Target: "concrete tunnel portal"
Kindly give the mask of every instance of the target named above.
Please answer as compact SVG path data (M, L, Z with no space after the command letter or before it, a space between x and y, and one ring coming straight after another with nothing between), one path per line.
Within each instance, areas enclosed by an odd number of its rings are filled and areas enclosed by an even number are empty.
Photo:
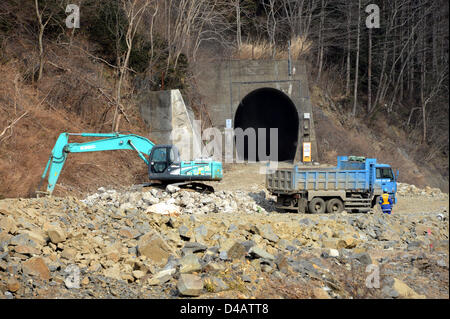
M244 97L239 105L235 114L234 125L235 129L240 128L245 131L248 127L256 130L256 161L260 160L258 154L258 128L266 128L266 154L269 155L270 151L270 128L278 128L278 150L277 159L270 153L270 160L287 161L293 161L296 154L299 126L299 116L295 105L290 98L282 91L272 88L261 88L253 91ZM243 151L237 148L238 158L248 160L249 140L245 135Z

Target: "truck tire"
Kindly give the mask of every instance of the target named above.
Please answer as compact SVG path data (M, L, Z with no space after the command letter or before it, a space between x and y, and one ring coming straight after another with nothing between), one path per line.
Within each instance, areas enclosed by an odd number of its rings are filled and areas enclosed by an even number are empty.
M340 199L336 198L331 198L327 203L327 213L333 214L337 214L341 213L344 209L344 205L342 201Z
M326 205L325 201L321 198L319 197L315 197L310 201L308 206L309 210L310 213L315 214L321 214L325 213L326 209Z

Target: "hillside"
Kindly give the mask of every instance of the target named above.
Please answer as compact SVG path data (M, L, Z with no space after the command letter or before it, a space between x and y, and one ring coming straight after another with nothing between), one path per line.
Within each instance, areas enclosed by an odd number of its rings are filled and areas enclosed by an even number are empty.
M67 29L64 25L64 1L42 0L37 2L43 21L47 22L41 42L39 35L41 27L36 16L34 3L30 2L18 10L21 1L9 0L0 3L0 71L2 78L0 85L0 197L26 197L33 196L53 145L60 132L111 132L119 123L119 131L129 131L146 136L146 130L136 106L136 92L142 88L152 90L179 88L194 109L202 104L196 94L195 79L196 63L201 63L201 59L217 58L264 59L288 57L285 41L277 43L263 25L275 10L274 18L287 28L287 15L280 10L257 1L242 1L240 9L242 17L238 46L235 45L235 8L223 4L212 6L207 2L193 2L192 16L185 15L179 8L167 20L164 1L159 5L145 1L127 1L138 6L148 5L141 24L137 29L127 62L127 10L105 2L79 1L84 15L81 29ZM326 25L338 18L326 12L333 9L328 3L326 8L308 7L314 27L307 33L292 35L291 57L303 60L309 69L311 82L310 88L316 123L320 162L333 164L337 155L350 154L376 157L400 170L400 181L421 186L439 187L448 193L448 121L442 120L448 112L448 87L439 87L430 100L427 136L424 142L419 112L414 110L421 107L416 98L403 100L390 96L391 88L385 88L383 103L391 104L392 97L399 106L392 113L377 107L367 115L364 111L368 99L366 67L368 62L361 51L360 79L356 115L352 113L355 102L351 94L346 94L346 79L333 55L346 59L346 52L333 43L327 43L336 30L324 35L321 14L327 15ZM106 152L95 154L74 155L69 158L54 194L83 196L94 191L101 186L127 186L146 180L146 167L135 155L128 152ZM192 27L182 42L183 31L165 29L165 25ZM118 33L114 35L111 28L113 12L119 13ZM444 32L442 28L448 21L439 16L436 34ZM375 47L373 58L376 62L383 52L380 47ZM373 91L381 85L374 68ZM449 52L444 34L443 52ZM353 63L356 52L352 50L349 57ZM443 63L438 55L431 63ZM207 13L211 19L200 25ZM124 112L114 112L120 104ZM294 33L301 33L303 26L299 26ZM179 1L178 5L187 5L186 1ZM324 60L317 64L320 55ZM353 21L350 26L353 31L355 26ZM380 38L383 30L375 35ZM352 64L350 73L355 72ZM356 10L353 4L349 10ZM354 44L355 38L349 38Z
M237 300L235 305L270 305L270 317L290 306L296 311L300 308L291 300L272 306L268 299L449 299L449 205L448 0L379 0L376 5L368 0L49 0L1 0L0 13L0 299L155 299L158 308L160 298L208 309L208 299L266 299L263 304ZM148 181L148 168L155 170L161 162L151 159L149 167L132 151L108 151L69 155L52 196L35 193L55 142L62 132L132 132L162 144L141 117L140 106L162 114L175 122L185 122L191 112L180 106L167 115L161 91L179 89L184 100L206 129L208 123L229 124L219 114L222 108L231 114L235 128L242 128L237 118L249 119L249 128L284 128L289 134L277 135L287 146L276 144L292 158L309 131L305 126L308 112L313 114L315 134L309 134L310 142L317 141L318 159L300 168L291 181L292 162L281 161L269 187L260 162L229 163L223 160L223 178L205 183L214 188L186 189L181 185L137 185ZM401 171L397 182L386 167L352 159L340 161L341 169L328 171L340 154L372 157ZM173 161L161 174L197 174ZM193 165L202 166L197 175L204 175L207 165L220 174L220 164L195 160ZM161 309L168 317L180 317L181 307L173 305ZM201 88L221 97L217 104ZM71 143L91 140L71 135ZM307 78L309 91L302 85L292 88ZM265 64L270 65L270 76L264 77ZM239 95L232 95L235 82L238 86ZM232 79L233 70L243 76ZM373 21L366 19L371 8ZM274 145L267 137L265 147ZM178 93L174 104L181 104ZM229 91L219 92L225 84ZM242 105L247 108L237 116Z
M317 106L314 111L316 130L318 145L319 160L324 163L336 164L336 155L356 154L379 159L384 163L388 163L395 169L399 170L399 181L423 187L428 186L437 187L446 192L449 192L448 175L448 163L445 156L435 156L429 145L425 145L414 143L410 135L396 125L396 121L386 121L384 115L378 114L370 123L363 119L351 117L343 111L346 104L337 97L330 97L325 90L315 85L312 89L312 96L313 104Z
M0 165L0 196L5 197L26 197L33 196L58 135L63 132L101 132L108 131L103 127L106 123L99 124L98 122L110 106L107 98L99 92L104 89L106 93L112 88L106 84L102 85L95 73L91 80L99 86L71 83L67 80L70 76L67 70L61 73L57 70L48 70L45 85L39 86L28 85L17 81L20 76L20 70L23 66L18 60L13 59L0 67L0 71L4 80L0 85L0 90L2 129L9 125L13 124L1 138ZM146 173L145 164L133 153L123 151L121 152L107 152L88 154L77 154L69 157L61 176L61 181L54 192L59 195L68 194L81 195L94 190L103 185L112 185L119 186L123 183L128 184L139 182ZM72 65L76 60L65 60L63 65L73 73L83 74L90 67L97 67L86 58L80 66ZM132 124L124 123L122 129L132 131L138 134L145 134L143 123L136 113L132 115ZM76 137L72 141L84 141ZM84 77L79 77L80 83ZM18 48L24 51L27 48Z

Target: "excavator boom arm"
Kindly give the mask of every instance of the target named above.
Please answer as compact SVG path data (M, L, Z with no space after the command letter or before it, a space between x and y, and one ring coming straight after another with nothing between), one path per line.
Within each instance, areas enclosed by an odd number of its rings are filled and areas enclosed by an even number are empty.
M41 180L38 190L48 174L48 182L47 191L50 195L53 191L63 167L69 153L78 153L99 151L120 150L135 150L143 161L148 165L148 161L144 154L149 156L151 151L155 144L148 139L144 137L132 134L106 133L62 133L58 138L53 149L41 179ZM68 143L69 136L98 137L102 137L103 139L82 143Z

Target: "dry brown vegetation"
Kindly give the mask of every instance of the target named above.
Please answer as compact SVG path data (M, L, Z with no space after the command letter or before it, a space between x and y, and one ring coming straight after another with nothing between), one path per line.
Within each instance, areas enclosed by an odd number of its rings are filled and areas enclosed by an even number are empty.
M361 299L371 299L382 298L382 293L380 288L368 288L366 285L366 280L368 273L365 272L366 266L356 262L351 263L352 266L350 270L342 265L338 265L333 262L330 268L331 273L337 274L331 279L308 277L304 278L296 274L297 278L291 277L288 279L278 281L266 278L256 297L263 299L267 298L296 299L315 299L323 297L315 294L315 289L322 288L324 284L336 293L342 298ZM384 278L383 273L380 269L380 283Z
M111 71L101 63L94 60L82 49L76 49L83 44L79 43L70 48L64 46L52 45L48 47L48 61L45 65L43 81L33 85L27 82L27 56L33 54L29 47L20 42L11 42L5 49L10 58L8 62L0 66L1 81L0 86L0 131L6 130L0 141L0 196L5 197L16 197L33 196L53 146L59 134L63 132L101 132L110 131L114 102L113 94L114 84ZM85 154L72 154L65 165L54 195L72 194L81 195L105 185L120 186L140 182L146 175L145 165L133 152L108 152ZM145 134L144 124L138 115L132 99L128 98L123 100L130 122L123 121L122 130L131 131L138 134ZM74 138L74 142L87 140Z
M290 45L290 53L288 46L283 47L275 46L269 42L265 40L260 41L253 43L243 43L240 48L236 49L236 52L231 56L235 59L251 59L255 60L270 59L278 59L276 60L284 59L288 59L290 55L291 59L296 60L300 59L304 57L309 54L312 47L312 42L302 37L299 36L292 39Z
M268 280L260 290L260 293L255 297L258 299L310 299L314 298L312 291L313 291L313 285L305 280L304 281L301 277L297 282L275 281L272 279Z
M389 164L400 172L398 181L416 185L420 187L430 186L439 188L446 192L449 192L448 179L448 160L443 156L431 145L423 145L416 141L420 141L420 136L414 138L399 126L396 122L393 113L389 114L384 110L379 112L369 119L363 119L352 116L348 106L349 99L343 93L342 81L336 80L338 74L328 70L323 74L321 83L313 83L310 88L312 102L314 106L314 116L319 158L320 163L336 164L336 155L357 155L376 158L382 163Z
M401 98L390 98L391 88L384 79L384 73L375 74L372 85L386 88L371 112L364 114L366 92L360 86L357 117L351 116L349 106L355 103L349 90L355 52L351 49L355 41L355 4L338 0L336 7L329 2L287 0L278 2L269 1L260 8L250 1L239 2L219 1L153 1L137 36L128 74L123 81L123 88L117 100L120 60L120 39L107 32L112 27L102 18L120 13L108 0L83 0L86 28L73 31L62 26L66 16L62 5L64 1L42 0L24 3L18 0L0 2L0 188L0 197L29 196L34 190L58 134L62 132L110 132L118 99L124 112L119 129L145 135L146 130L139 116L134 100L136 86L132 78L136 77L148 90L190 88L185 94L187 101L208 125L207 107L196 93L194 71L195 63L203 63L207 46L224 58L234 47L240 47L231 57L241 59L288 59L287 39L291 39L290 54L292 59L304 59L311 67L311 97L316 108L315 115L320 161L332 164L337 155L355 154L376 157L400 170L400 180L420 186L430 185L448 191L448 120L441 114L448 114L448 107L444 108L446 86L433 90L441 86L440 77L432 80L438 84L425 87L424 97L440 97L421 111L417 101L406 99L406 86L413 98L420 84L435 83L414 77L414 68L408 65L409 58L392 60L404 63L406 85L395 85ZM69 159L54 194L64 194L71 188L76 194L90 191L100 185L130 184L145 177L145 167L136 156L122 152L106 153L73 155ZM448 15L438 15L432 30L433 45L426 46L426 52L432 57L433 65L427 72L447 64L443 53L448 52L448 38L445 27L448 23ZM389 46L396 41L386 41L374 51L374 61L385 53L387 57L400 51ZM34 3L39 3L45 21L51 17L42 37L37 37L40 30L35 13ZM405 21L403 33L420 33L414 27L423 15L418 13ZM339 15L322 21L326 11L335 9L352 16ZM406 40L402 54L408 54L410 44ZM411 45L415 55L421 57L416 43ZM405 1L404 11L415 2ZM389 102L390 114L381 106ZM424 113L429 123L422 128ZM301 11L307 19L298 19ZM386 28L386 39L392 36ZM396 66L389 72L396 75ZM397 12L388 8L389 15ZM208 57L218 57L214 52Z

